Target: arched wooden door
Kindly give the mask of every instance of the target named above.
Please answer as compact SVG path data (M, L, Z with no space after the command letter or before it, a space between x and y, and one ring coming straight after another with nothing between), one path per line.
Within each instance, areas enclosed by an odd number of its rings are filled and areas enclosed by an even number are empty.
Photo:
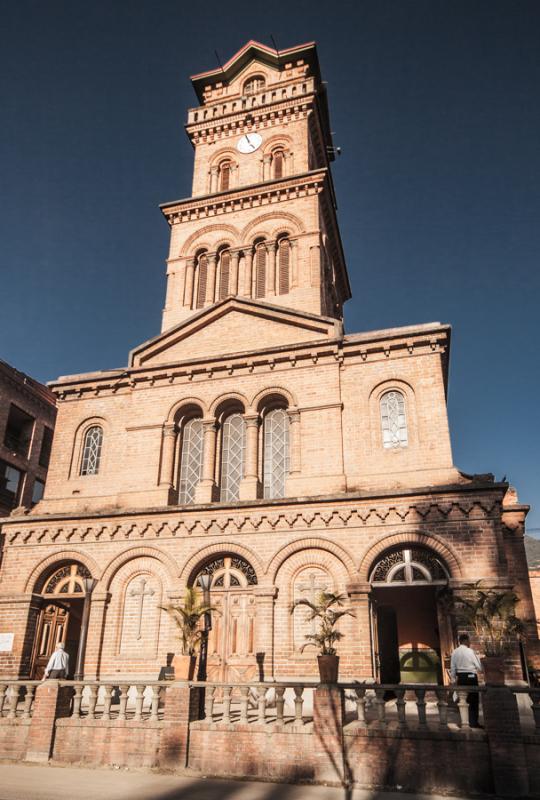
M207 681L236 683L254 679L258 674L255 650L256 602L254 590L257 580L254 570L248 562L238 556L225 556L213 560L202 569L197 576L207 574L211 576L210 591L211 604L216 607L216 612L212 614L212 628L209 634L207 665Z
M37 621L35 638L33 647L31 672L32 678L38 680L42 678L48 661L58 643L63 642L69 657L69 675L73 675L79 645L84 597L83 578L90 577L88 570L81 564L71 563L63 565L45 579L42 591L43 604Z

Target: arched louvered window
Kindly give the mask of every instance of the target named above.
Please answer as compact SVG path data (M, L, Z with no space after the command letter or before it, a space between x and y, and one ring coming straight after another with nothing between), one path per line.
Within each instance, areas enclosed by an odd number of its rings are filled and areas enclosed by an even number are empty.
M289 470L289 418L286 410L277 408L272 410L265 415L263 432L264 438L264 466L263 470L264 486L264 498L280 498L285 496L285 483Z
M388 449L395 448L407 447L408 443L408 436L405 403L405 399L402 393L397 391L389 391L382 395L380 402L380 407L383 447Z
M286 236L279 239L278 244L278 294L286 294L289 292L290 282L290 257L291 249L289 240Z
M265 86L265 80L263 76L258 75L250 77L245 83L244 86L244 95L251 95L263 90Z
M231 184L231 173L232 163L229 161L225 161L220 164L219 169L219 191L225 191L229 189Z
M222 502L239 500L240 483L243 476L245 441L245 424L241 413L234 413L224 419L222 427L221 456L221 483L220 498Z
M266 293L266 247L264 242L260 242L255 245L255 297L260 298L264 297Z
M198 256L197 263L197 280L196 303L196 308L203 308L205 303L206 297L208 262L207 253L203 252Z
M284 154L283 150L275 150L272 155L272 170L274 179L279 179L284 177Z
M193 418L184 425L182 430L180 464L179 488L178 499L179 504L189 504L195 502L195 490L202 477L203 455L203 427L201 418Z
M229 293L230 275L230 269L231 255L229 250L221 250L219 258L219 299L223 299L227 297Z
M103 439L103 430L101 426L97 425L92 425L86 432L84 438L80 475L94 475L98 473L100 465Z

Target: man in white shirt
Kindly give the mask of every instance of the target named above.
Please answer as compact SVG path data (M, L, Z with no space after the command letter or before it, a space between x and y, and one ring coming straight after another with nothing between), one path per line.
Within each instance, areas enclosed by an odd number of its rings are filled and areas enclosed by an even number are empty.
M67 678L69 666L69 654L65 651L65 647L64 643L58 643L55 651L51 656L47 664L44 675L44 680L48 678L54 679Z
M476 653L470 646L470 640L468 634L461 634L458 639L459 645L453 652L451 658L451 668L450 670L452 682L461 685L478 686L478 673L482 672L482 668L481 663ZM469 707L469 724L471 728L476 728L481 727L478 722L479 708L479 696L478 692L470 692L467 696L467 700Z

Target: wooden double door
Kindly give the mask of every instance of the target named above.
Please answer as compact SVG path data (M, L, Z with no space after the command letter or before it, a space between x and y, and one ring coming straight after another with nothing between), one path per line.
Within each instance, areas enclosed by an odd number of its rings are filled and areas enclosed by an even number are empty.
M75 667L80 637L83 601L78 598L73 600L46 602L39 613L33 649L31 673L32 679L38 680L42 678L50 657L59 643L63 643L69 656L69 678L73 675Z

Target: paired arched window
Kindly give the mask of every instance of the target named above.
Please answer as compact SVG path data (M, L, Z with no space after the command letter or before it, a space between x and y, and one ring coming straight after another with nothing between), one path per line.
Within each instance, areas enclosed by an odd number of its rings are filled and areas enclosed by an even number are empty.
M405 402L404 395L398 391L393 390L384 393L380 400L380 410L383 447L388 449L408 447L408 435Z
M226 417L222 424L221 453L221 467L220 498L222 502L232 502L239 500L240 484L243 476L245 445L245 423L243 417L240 413L233 413Z
M285 155L284 150L280 148L273 151L272 156L272 177L275 179L279 179L284 177L285 171Z
M278 239L277 252L278 280L278 294L286 294L289 292L290 284L290 250L291 252L290 242L288 236L283 236Z
M192 418L182 427L180 458L180 466L178 500L178 504L190 504L195 502L195 490L202 477L203 457L203 427L201 418Z
M243 91L244 95L251 95L263 90L265 86L265 78L261 75L255 75L248 78L244 84Z
M93 425L87 429L84 437L81 464L80 471L80 475L96 475L99 471L102 451L103 435L103 430L101 426L97 425Z
M208 271L208 257L206 252L202 252L197 256L196 263L196 276L197 280L196 285L196 308L203 308L206 300L207 275Z
M254 258L255 264L255 298L261 298L265 296L266 292L266 266L267 254L265 242L260 241L255 243L255 254Z
M229 293L230 277L231 255L230 250L224 249L219 252L219 300L223 299L227 297Z
M229 160L221 162L218 168L218 191L224 191L228 190L231 186L231 182L232 162Z
M265 498L280 498L285 496L285 485L287 476L289 472L289 418L285 409L277 408L268 412L264 417L263 434L263 482Z

